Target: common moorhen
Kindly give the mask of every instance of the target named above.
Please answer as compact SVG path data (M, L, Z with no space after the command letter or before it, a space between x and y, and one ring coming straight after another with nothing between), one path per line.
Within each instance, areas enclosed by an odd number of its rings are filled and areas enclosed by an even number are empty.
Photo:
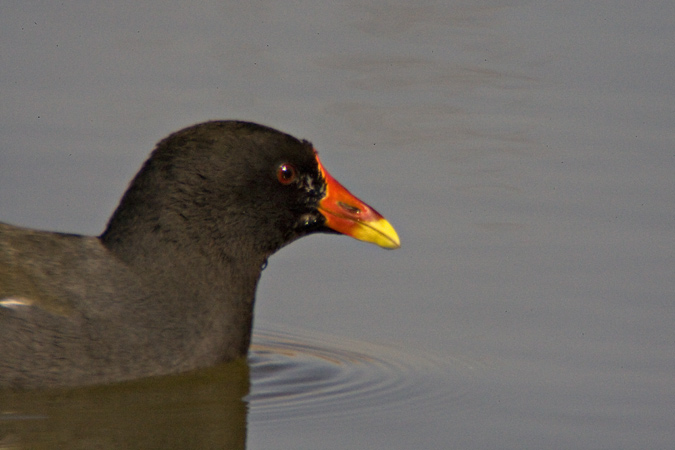
M381 215L347 191L324 169L311 143L258 124L238 121L211 121L183 129L161 141L131 183L101 236L93 237L25 229L0 223L0 387L24 388L90 385L193 370L244 356L249 348L256 286L267 258L281 247L304 235L317 232L341 233L393 250L401 245L396 231Z

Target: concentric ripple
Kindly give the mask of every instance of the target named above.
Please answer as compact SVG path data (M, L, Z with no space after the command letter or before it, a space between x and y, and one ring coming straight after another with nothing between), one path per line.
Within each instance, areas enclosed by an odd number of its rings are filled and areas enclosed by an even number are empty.
M406 411L417 408L433 409L445 407L471 391L476 374L471 365L457 359L446 360L422 354L411 355L386 346L345 339L313 332L300 333L284 331L261 331L257 330L249 356L252 386L248 397L250 418L260 421L279 421L308 416L334 416L364 414L371 410L398 409L404 405Z

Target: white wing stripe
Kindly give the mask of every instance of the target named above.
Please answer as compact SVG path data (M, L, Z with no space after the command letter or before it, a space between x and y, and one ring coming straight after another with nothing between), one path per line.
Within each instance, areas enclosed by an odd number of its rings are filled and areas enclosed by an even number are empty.
M21 307L27 307L32 306L33 302L31 299L20 297L10 297L6 298L0 299L0 307L3 307L11 309L17 309Z

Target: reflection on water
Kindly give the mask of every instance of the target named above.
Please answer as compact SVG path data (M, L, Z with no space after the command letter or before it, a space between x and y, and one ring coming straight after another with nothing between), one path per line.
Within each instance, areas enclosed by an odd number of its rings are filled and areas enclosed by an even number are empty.
M430 356L405 354L392 348L313 333L294 333L276 330L257 332L248 362L239 361L187 374L149 379L107 386L42 391L2 392L0 396L0 448L241 448L245 448L247 423L265 426L312 416L334 417L347 415L354 418L397 408L439 410L467 392L476 371L462 361L442 361Z
M29 448L33 449L72 448L92 449L151 448L176 449L199 448L213 448L244 449L246 439L246 405L242 398L249 390L249 367L242 361L232 363L185 375L162 377L106 386L42 391L0 392L0 449Z

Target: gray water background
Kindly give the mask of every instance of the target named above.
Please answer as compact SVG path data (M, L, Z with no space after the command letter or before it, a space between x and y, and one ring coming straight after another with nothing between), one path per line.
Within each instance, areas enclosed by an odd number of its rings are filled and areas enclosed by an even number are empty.
M255 401L248 410L247 448L463 448L672 448L675 443L675 8L674 2L370 1L319 3L309 1L10 3L0 13L0 220L28 227L99 235L128 182L160 138L185 126L208 119L237 118L260 122L313 141L330 173L389 218L401 235L402 249L391 253L343 237L313 236L295 243L272 258L262 277L256 308L256 327L262 330L278 328L352 339L350 349L380 345L412 360L421 354L444 361L450 369L445 380L432 385L442 402L397 399L397 407L330 411L283 421L257 414ZM314 394L314 407L321 408L322 393Z

